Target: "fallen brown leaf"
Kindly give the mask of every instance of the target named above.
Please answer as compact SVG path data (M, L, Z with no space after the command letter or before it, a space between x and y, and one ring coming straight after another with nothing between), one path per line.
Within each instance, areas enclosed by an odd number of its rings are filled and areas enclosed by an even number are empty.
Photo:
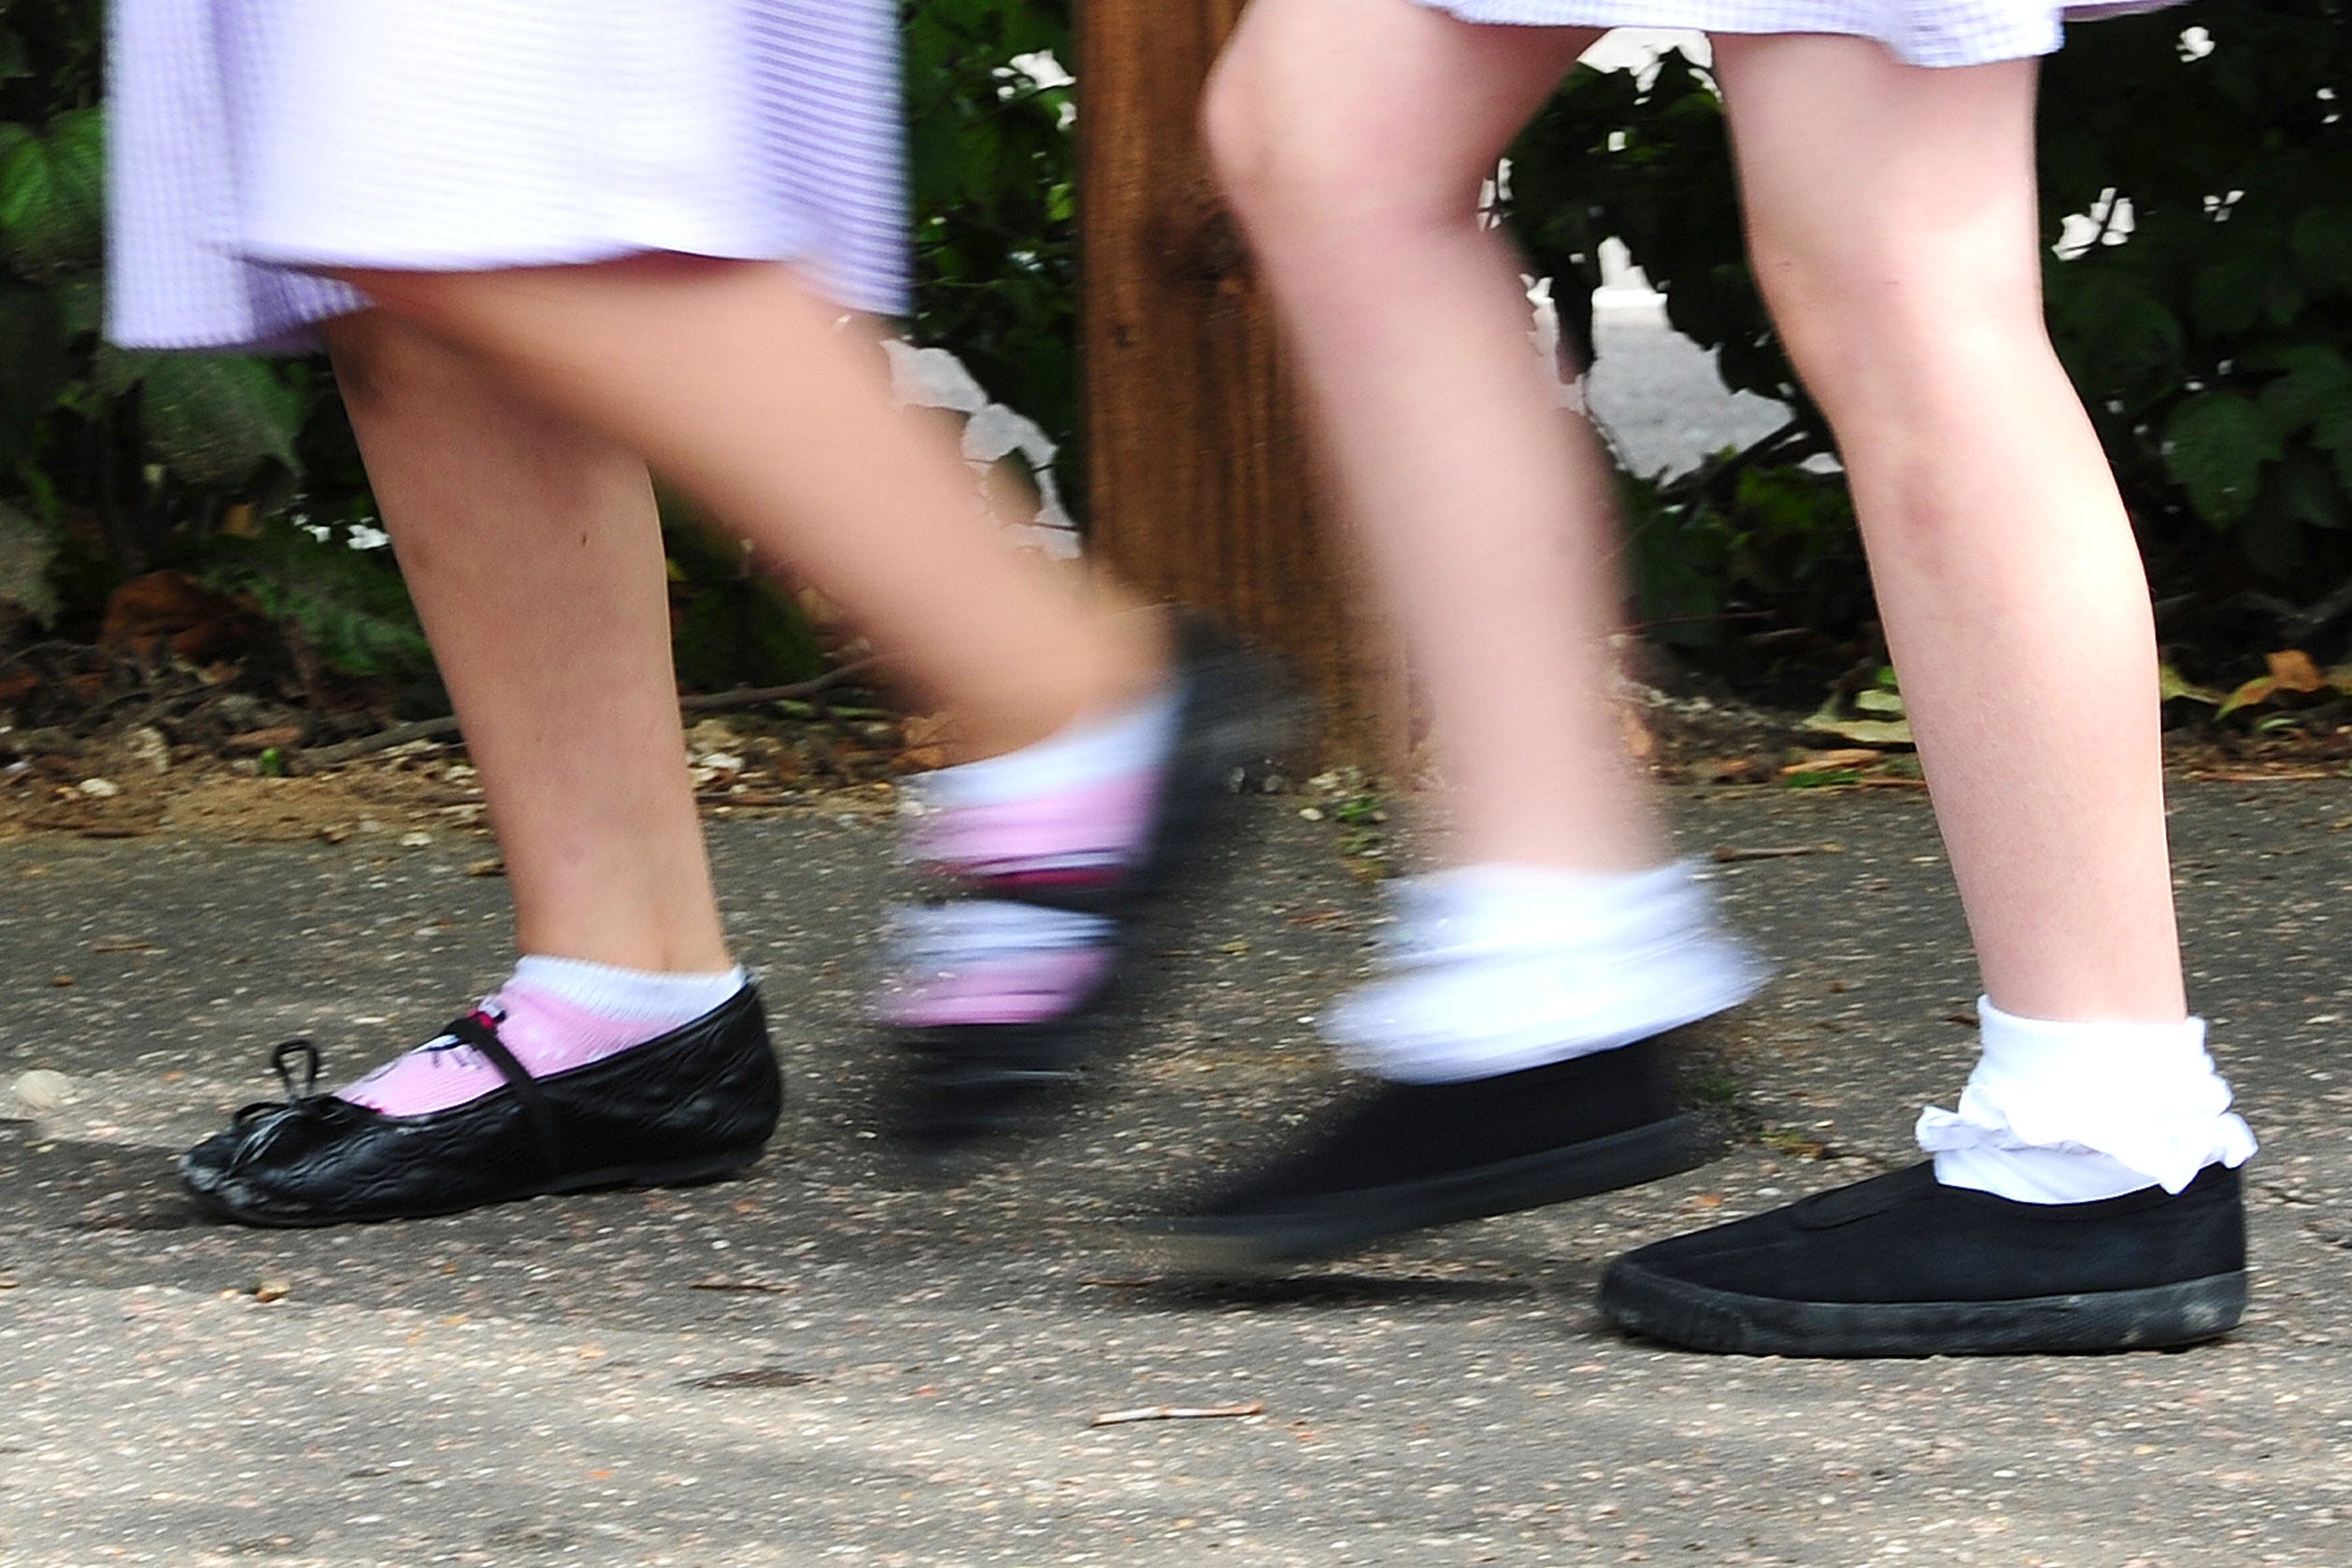
M299 745L304 733L299 725L280 725L243 733L230 736L222 743L221 749L226 756L255 756L271 749L284 749Z
M1868 748L1845 748L1811 752L1800 761L1780 769L1782 774L1860 768L1880 762L1886 754L1882 749Z
M2328 689L2329 682L2308 654L2296 649L2270 653L2266 657L2271 680L2275 689L2299 693L2310 693Z

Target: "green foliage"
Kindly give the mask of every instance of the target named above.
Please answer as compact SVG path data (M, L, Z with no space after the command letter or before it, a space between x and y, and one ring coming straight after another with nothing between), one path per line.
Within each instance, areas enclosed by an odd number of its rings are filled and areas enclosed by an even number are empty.
M354 677L421 677L432 669L431 654L403 584L381 551L354 550L341 531L303 526L280 519L268 523L255 538L223 535L211 541L199 579L213 590L249 596L271 621L295 628L328 668Z
M0 125L0 258L20 278L47 283L94 264L101 254L105 215L104 116L100 108L87 107L60 112L38 130L17 124Z
M1062 493L1075 500L1084 493L1076 480L1075 105L1070 87L1043 85L1009 62L1044 53L1065 64L1073 60L1069 0L911 0L904 8L918 287L910 335L919 342L953 349L991 396L1035 421L1062 446Z
M781 597L749 553L726 535L683 522L667 530L673 607L674 656L679 679L691 688L708 691L742 685L779 685L811 677L823 669L823 652L807 620L795 605Z
M43 626L53 620L60 606L49 575L56 551L55 540L27 514L0 501L0 633L5 633L9 614L21 615Z
M0 590L20 603L86 623L115 581L155 565L208 558L219 520L238 506L278 506L297 497L306 431L331 423L343 447L350 444L333 399L316 388L310 367L296 362L118 353L100 345L105 231L105 118L101 107L103 6L96 0L0 0L0 505L43 537L37 553L42 582Z
M2045 97L2043 172L2046 235L2055 242L2067 214L2104 214L2120 234L2047 269L2048 300L2060 351L2089 404L2152 554L2206 588L2253 583L2302 596L2314 579L2342 580L2352 563L2352 134L2341 97L2352 76L2352 12L2342 0L2205 0L2191 12L2125 19L2074 31L2069 50L2051 63ZM2202 27L2211 46L2201 52L2181 46L2184 21Z
M1792 414L1823 444L1828 436L1771 332L1746 264L1732 158L1720 104L1710 78L1679 50L1668 50L1650 74L1578 67L1515 145L1505 212L1540 274L1556 278L1568 341L1589 352L1590 292L1602 282L1598 249L1604 238L1620 238L1666 300L1669 319L1677 329L1716 352L1725 385L1792 405Z
M2052 330L2119 475L2161 587L2217 597L2254 586L2297 597L2352 574L2352 149L2340 94L2352 77L2347 0L2202 0L2197 8L2080 26L2046 69L2043 165L2046 238L2080 214L2105 222L2098 241L2046 268ZM88 625L112 583L152 565L179 564L294 619L328 662L352 671L412 669L420 649L384 552L335 553L286 519L340 531L374 512L330 379L311 362L112 353L98 345L103 240L102 0L0 0L0 618ZM1602 241L1618 236L1666 295L1672 322L1714 352L1726 385L1783 403L1789 421L1766 440L1666 480L1625 482L1643 614L1661 635L1702 650L1774 623L1848 634L1869 621L1870 600L1829 433L1771 334L1745 258L1724 118L1706 73L1673 51L1647 76L1577 70L1515 150L1505 213L1555 292L1571 345L1588 349ZM1072 58L1069 0L907 0L905 21L918 288L912 335L957 352L991 394L1037 420L1076 463L1074 93L1010 65L1017 56ZM812 668L817 645L792 607L754 586L734 551L675 536L673 586L683 674L698 685L791 679ZM224 518L276 519L257 540L223 531ZM2184 51L2181 30L2193 21L2215 47Z
M2052 332L2117 470L2161 589L2217 598L2248 586L2297 596L2352 574L2352 137L2341 96L2352 75L2352 18L2344 0L2203 0L2194 8L2079 25L2046 68L2042 135L2046 281ZM1706 75L1672 51L1652 77L1578 70L1515 150L1507 214L1540 271L1556 278L1570 338L1589 341L1587 321L1565 307L1597 283L1599 240L1618 235L1665 297L1673 324L1716 353L1725 385L1787 404L1790 423L1750 451L1634 495L1635 566L1646 616L1672 619L1678 641L1713 647L1734 613L1841 632L1870 615L1860 565L1833 484L1814 474L1834 458L1832 439L1774 340L1739 245L1740 219L1723 117ZM2183 46L2189 25L2203 29L2210 50Z
M316 361L121 352L99 343L104 230L103 0L0 0L0 636L10 614L92 626L109 589L130 575L166 563L254 593L270 614L288 617L331 667L354 675L415 673L421 648L387 552L337 552L285 520L330 527L373 520L372 497L330 380ZM1075 422L1072 92L1041 84L1007 64L1019 55L1071 55L1068 0L926 0L905 7L918 289L913 335L956 350L991 395L1029 414L1067 444ZM672 535L679 668L690 682L713 686L787 680L810 674L820 660L813 634L793 606L751 580L732 547ZM276 520L258 540L224 533L222 520L255 513Z

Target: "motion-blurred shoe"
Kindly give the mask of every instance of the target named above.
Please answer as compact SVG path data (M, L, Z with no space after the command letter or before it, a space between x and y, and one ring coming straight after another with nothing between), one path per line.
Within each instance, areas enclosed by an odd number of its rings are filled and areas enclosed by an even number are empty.
M1239 647L1197 619L1179 621L1176 672L1162 698L1111 722L1123 727L1109 745L1093 745L1084 736L1049 741L1019 764L1048 785L1010 798L960 801L940 789L915 820L906 855L940 880L940 898L900 914L895 971L878 1009L904 1048L895 1131L917 1152L937 1155L1025 1125L1099 1053L1105 1011L1138 965L1140 937L1229 825L1243 770L1287 748L1298 726L1298 702L1273 662Z
M1668 1070L1675 1033L1626 1047L1495 1076L1439 1084L1387 1081L1299 1147L1197 1207L1153 1226L1180 1271L1249 1273L1333 1255L1419 1229L1522 1210L1647 1182L1702 1163L1718 1146L1701 1118L1676 1108Z

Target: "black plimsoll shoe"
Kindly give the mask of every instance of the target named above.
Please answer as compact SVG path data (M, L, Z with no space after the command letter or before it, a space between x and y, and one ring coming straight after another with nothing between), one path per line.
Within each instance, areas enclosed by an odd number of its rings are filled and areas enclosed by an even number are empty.
M1384 1082L1329 1130L1190 1212L1164 1219L1150 1228L1180 1272L1248 1272L1325 1257L1410 1231L1532 1208L1657 1179L1699 1164L1713 1154L1717 1143L1700 1117L1676 1110L1668 1068L1675 1031L1623 1048L1492 1077L1448 1083Z
M2211 1165L2178 1195L2156 1187L2097 1203L2040 1205L1939 1184L1925 1163L1728 1224L1654 1244L1619 1258L1604 1276L1600 1310L1623 1329L1678 1347L1709 1351L1781 1356L1868 1357L2102 1351L2186 1345L2229 1333L2241 1320L2246 1298L2244 1209L2238 1171Z
M1184 615L1176 624L1177 711L1173 743L1153 784L1141 852L1133 861L1066 879L970 876L940 868L958 898L1022 906L1077 934L1036 951L1014 954L1005 967L1015 973L988 983L1043 999L1019 1021L931 1021L894 1028L903 1068L892 1123L900 1140L919 1155L937 1157L1031 1125L1055 1095L1079 1082L1088 1061L1099 1053L1105 1015L1130 981L1145 932L1232 819L1238 776L1293 745L1303 720L1299 694L1275 662L1236 643L1202 619ZM923 976L905 976L901 989L920 991Z
M578 1069L534 1079L479 1016L460 1019L448 1032L500 1068L506 1087L466 1105L423 1116L394 1118L315 1090L321 1057L307 1040L279 1046L274 1062L288 1090L287 1101L245 1106L228 1129L198 1145L180 1160L181 1179L204 1206L222 1219L257 1226L295 1227L442 1215L533 1196L608 1187L668 1185L711 1179L748 1166L760 1157L781 1116L782 1084L755 988L748 986L720 1007L666 1034Z

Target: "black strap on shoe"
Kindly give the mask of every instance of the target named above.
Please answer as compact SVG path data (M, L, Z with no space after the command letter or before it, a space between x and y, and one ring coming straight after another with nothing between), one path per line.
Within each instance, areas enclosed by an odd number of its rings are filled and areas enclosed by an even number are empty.
M329 1123L357 1113L357 1108L335 1096L319 1092L316 1086L321 1070L321 1055L310 1040L298 1038L280 1043L272 1055L272 1065L286 1091L286 1100L254 1102L240 1107L232 1118L232 1129L243 1135L227 1161L226 1170L234 1173L268 1150L289 1129L306 1122Z
M444 1033L476 1050L497 1068L511 1088L536 1146L544 1178L552 1179L563 1174L563 1144L558 1118L540 1085L498 1037L488 1022L478 1013L451 1021Z
M283 1102L254 1102L242 1106L235 1113L233 1123L248 1122L273 1112L308 1112L323 1098L315 1089L322 1067L322 1059L314 1043L305 1037L283 1041L273 1052L271 1064L287 1093Z

